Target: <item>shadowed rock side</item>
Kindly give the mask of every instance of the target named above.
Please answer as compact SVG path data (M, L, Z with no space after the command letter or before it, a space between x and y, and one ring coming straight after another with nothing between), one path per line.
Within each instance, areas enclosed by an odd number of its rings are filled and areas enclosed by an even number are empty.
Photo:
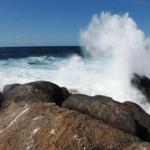
M150 143L146 143L142 142L144 143L140 142L142 143L135 143L124 149L125 150L150 150Z
M76 110L89 115L96 119L101 120L105 123L110 125L127 133L137 136L143 140L145 141L149 141L150 139L150 116L136 104L127 102L123 104L115 101L111 98L103 96L95 96L93 97L79 94L75 94L68 97L68 99L63 103L63 107L65 107Z
M38 82L33 82L25 84L18 84L6 85L3 90L2 92L5 100L6 102L10 102L12 100L18 102L22 101L39 102L54 102L58 105L61 105L65 99L69 96L69 93L67 89L63 87L64 88L61 88L57 85L53 83L45 81L36 81Z
M20 102L22 103L13 103L7 107L2 109L0 115L0 122L4 122L0 124L0 149L3 150L121 150L126 147L130 145L134 142L138 142L140 140L135 137L128 134L123 133L123 132L108 125L104 124L97 120L93 119L89 116L78 113L78 112L59 107L54 104L50 103L31 103L27 104Z
M2 93L0 91L0 106L1 106L4 100L3 97Z
M132 85L139 89L146 97L148 101L149 103L150 101L150 79L149 78L145 76L141 76L137 74L134 74L134 75L131 81Z
M132 102L124 102L123 104L126 108L128 113L133 117L131 118L135 121L136 127L136 135L145 141L150 141L150 115L145 112L141 107L136 104Z

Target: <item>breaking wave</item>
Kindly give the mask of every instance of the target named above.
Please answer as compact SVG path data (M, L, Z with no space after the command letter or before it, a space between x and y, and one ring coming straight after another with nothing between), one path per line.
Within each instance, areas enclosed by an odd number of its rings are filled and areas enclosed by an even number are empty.
M41 80L47 80L55 83L61 86L65 86L70 89L75 89L79 91L84 94L93 95L100 94L109 96L113 98L118 101L125 101L129 100L137 103L141 105L146 111L150 112L150 108L143 95L138 90L131 86L130 82L132 78L134 73L141 75L145 75L150 77L150 72L149 68L150 60L150 42L149 38L145 36L143 32L139 29L133 19L127 13L123 15L112 14L107 12L103 12L99 15L94 15L88 27L81 31L81 45L83 45L82 49L84 54L84 57L74 54L70 56L66 57L40 56L32 56L24 58L14 59L9 58L9 59L0 60L0 68L1 66L0 75L0 88L7 84L14 83L24 83L32 81Z

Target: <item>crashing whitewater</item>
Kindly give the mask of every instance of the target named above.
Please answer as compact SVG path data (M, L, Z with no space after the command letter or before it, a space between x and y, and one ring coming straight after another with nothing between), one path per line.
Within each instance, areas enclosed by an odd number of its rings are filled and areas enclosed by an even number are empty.
M118 101L132 101L137 103L143 107L147 112L150 112L150 106L146 101L144 96L135 88L131 86L131 80L134 73L141 75L145 75L150 78L150 72L149 68L150 60L150 39L145 36L143 32L139 29L134 21L128 14L120 15L112 14L107 12L103 12L99 15L94 15L88 27L81 31L81 45L83 45L83 51L86 57L82 57L75 55L71 56L67 58L60 58L43 56L39 57L32 57L17 59L4 60L0 60L0 65L1 69L0 74L1 83L0 88L7 84L16 83L16 82L21 83L29 82L39 80L47 80L55 83L61 86L65 86L71 89L75 89L85 94L92 95L98 95L96 94L106 95L111 97Z
M81 40L83 45L86 45L85 52L93 58L100 62L99 66L103 69L100 73L100 78L99 83L102 84L98 87L101 94L108 95L119 101L131 100L141 105L149 112L149 105L146 101L144 96L138 90L131 86L131 79L133 78L133 74L136 73L140 75L145 75L150 77L150 72L149 68L150 60L150 39L145 36L143 32L139 29L133 19L129 15L128 13L121 15L112 14L108 12L103 12L99 15L94 15L90 24L85 30L81 32Z

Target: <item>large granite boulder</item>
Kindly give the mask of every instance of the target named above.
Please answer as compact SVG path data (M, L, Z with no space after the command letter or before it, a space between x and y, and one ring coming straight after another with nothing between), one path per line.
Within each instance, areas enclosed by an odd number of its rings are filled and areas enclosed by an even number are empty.
M123 131L130 134L137 136L141 139L145 141L149 141L150 139L150 116L144 112L144 110L135 104L135 106L132 102L133 106L129 106L132 104L127 103L127 102L123 104L115 101L112 99L108 97L104 96L95 96L93 97L79 94L75 94L68 97L68 99L63 103L63 107L65 107L76 110L89 115L96 119L103 121L103 122Z
M18 84L6 85L3 90L2 92L4 97L5 101L8 102L12 100L17 102L20 101L37 102L41 101L42 102L55 102L57 105L61 105L66 98L70 95L67 89L66 88L62 88L55 84L50 82L44 81L36 81L38 82L33 82L25 84Z
M29 103L27 104L23 101L19 103L13 102L9 105L1 110L0 117L0 149L3 150L121 150L130 145L134 142L139 142L138 138L128 134L126 134L120 130L117 129L105 124L98 120L93 119L90 117L81 113L64 108L62 108L52 103Z
M140 143L134 143L128 147L123 150L150 150L150 143L138 142Z

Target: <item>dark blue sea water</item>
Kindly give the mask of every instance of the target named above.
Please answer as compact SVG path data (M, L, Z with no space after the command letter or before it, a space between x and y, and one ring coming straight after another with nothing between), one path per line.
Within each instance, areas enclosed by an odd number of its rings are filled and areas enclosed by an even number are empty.
M76 54L81 56L82 54L82 52L79 46L41 46L39 47L0 47L0 59L3 60L1 59L16 58L32 57L34 56L38 57L39 56L47 56L62 57L66 57L71 55Z

